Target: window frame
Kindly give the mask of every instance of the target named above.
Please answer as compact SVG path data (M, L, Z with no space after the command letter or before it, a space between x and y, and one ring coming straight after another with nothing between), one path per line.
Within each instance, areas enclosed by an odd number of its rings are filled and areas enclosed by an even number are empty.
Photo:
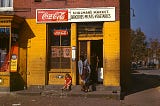
M13 0L0 0L0 11L13 11ZM8 3L11 5L7 6L2 5L7 3L5 2L10 2Z
M57 71L63 69L63 70L68 69L66 70L71 69L72 54L71 53L71 34L70 29L71 31L70 27L71 28L69 23L65 24L48 24L49 32L48 31L49 37L49 49L50 47L49 51L50 57L49 55L50 64L49 62L50 66L49 64L50 68L50 71L55 70ZM57 32L62 31L67 32L67 35L61 34L63 35L58 35L55 33L57 35L54 35L54 31L59 31ZM67 51L69 50L69 55L67 55ZM55 48L55 50L51 50L53 49ZM65 52L63 51L68 50ZM67 43L66 41L67 39ZM57 52L56 50L57 48ZM58 43L55 43L56 42Z

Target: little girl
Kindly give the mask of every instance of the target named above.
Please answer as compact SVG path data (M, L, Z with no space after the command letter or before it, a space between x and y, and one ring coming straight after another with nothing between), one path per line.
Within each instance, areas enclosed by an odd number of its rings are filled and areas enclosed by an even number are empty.
M71 90L72 80L72 76L71 78L70 74L67 73L65 76L65 83L63 89L64 90Z

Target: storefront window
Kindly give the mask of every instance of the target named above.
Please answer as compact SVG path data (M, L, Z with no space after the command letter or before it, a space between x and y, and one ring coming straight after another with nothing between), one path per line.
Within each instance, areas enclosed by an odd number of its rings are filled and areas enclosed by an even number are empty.
M0 27L0 72L10 71L9 70L9 64L8 62L10 61L11 55L15 54L13 55L16 56L14 55L18 56L18 51L17 53L18 49L18 44L17 46L18 42L18 34L17 29L14 29L13 27L12 32L9 27ZM11 37L10 34L10 30L11 32Z
M70 26L69 26L66 24L57 24L59 25L54 24L50 24L49 28L50 30L50 55L51 53L50 58L50 68L53 69L69 69L71 66L71 54L70 37Z
M0 71L7 71L8 70L8 66L7 61L8 63L8 58L9 44L10 32L10 28L6 27L5 28L1 27L0 30Z
M102 22L98 22L90 23L92 22L88 23L78 23L78 36L80 36L84 34L88 34L89 36L89 34L94 35L102 35L102 31L103 23Z

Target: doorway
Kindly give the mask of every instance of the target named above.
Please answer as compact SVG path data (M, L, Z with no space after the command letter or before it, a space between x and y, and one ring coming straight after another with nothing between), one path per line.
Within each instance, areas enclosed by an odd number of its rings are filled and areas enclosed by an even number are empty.
M103 83L103 41L102 39L100 40L79 40L79 58L81 54L82 55L86 56L89 62L91 69L91 80L95 83Z

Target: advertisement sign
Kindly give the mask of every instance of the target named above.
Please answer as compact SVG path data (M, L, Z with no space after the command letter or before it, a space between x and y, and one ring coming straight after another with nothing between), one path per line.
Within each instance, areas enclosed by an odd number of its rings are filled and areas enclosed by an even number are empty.
M53 36L67 36L68 35L68 31L66 30L54 30L53 34L55 35Z
M60 9L37 9L36 12L36 19L37 23L48 23L65 22L87 22L104 21L115 21L115 7L99 7L97 8L76 8Z
M16 54L12 54L11 59L11 72L16 72L17 70L17 58Z
M59 57L63 57L67 58L71 57L71 48L66 47L62 48L56 47L51 47L51 58Z
M16 44L12 46L12 50L11 61L11 72L17 72L18 58L18 44Z
M56 10L58 9L37 9L36 12L36 19L37 23L44 23L59 22L63 22L68 21L68 10L66 9L67 10L60 9Z
M63 49L63 57L68 58L71 56L71 49L66 47L64 48Z
M51 56L52 58L57 57L61 57L61 49L57 47L51 47Z

